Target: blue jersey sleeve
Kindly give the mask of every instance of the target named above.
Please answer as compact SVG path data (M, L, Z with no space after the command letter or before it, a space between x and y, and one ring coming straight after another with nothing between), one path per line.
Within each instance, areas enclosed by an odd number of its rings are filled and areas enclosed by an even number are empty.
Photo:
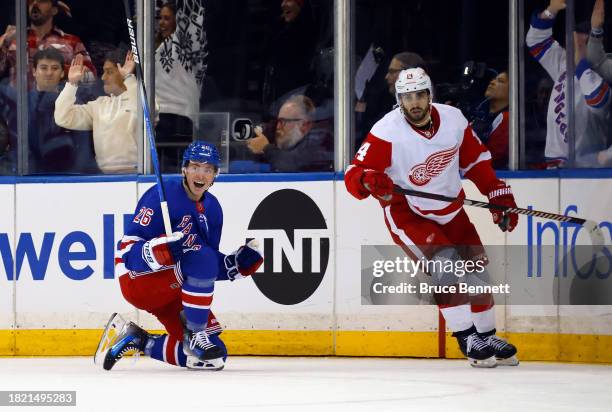
M127 227L119 246L120 251L120 255L126 268L131 271L140 272L150 271L149 267L142 256L142 247L146 241L165 234L159 198L157 192L157 188L153 185L141 198L137 206L132 220Z

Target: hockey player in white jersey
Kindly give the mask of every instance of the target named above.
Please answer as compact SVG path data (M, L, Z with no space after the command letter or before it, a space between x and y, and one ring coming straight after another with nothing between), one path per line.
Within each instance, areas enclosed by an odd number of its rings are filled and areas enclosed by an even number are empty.
M394 241L414 260L425 258L430 261L487 260L478 234L463 208L461 201L446 202L393 193L394 184L404 188L460 198L464 197L461 181L461 174L473 181L481 192L493 203L516 207L511 188L497 178L491 164L491 155L472 130L462 113L452 106L432 103L432 85L429 77L421 68L402 70L395 85L398 106L375 124L355 156L345 175L345 183L349 192L358 199L364 199L371 195L378 199L384 211L385 222ZM493 367L499 364L517 365L516 348L496 335L493 297L489 294L470 295L457 293L434 295L449 328L453 331L462 351L473 367ZM504 231L512 231L518 222L518 215L491 211L494 221ZM447 273L430 273L433 282L440 284L450 281ZM456 282L458 278L451 274L451 281Z
M554 81L548 106L545 157L550 166L563 167L567 161L569 152L568 141L568 120L566 87L567 83L566 52L552 36L552 29L557 13L566 7L565 0L551 0L548 7L543 11L534 13L526 39L526 43L532 56L541 64ZM610 89L607 83L593 70L586 58L586 44L588 37L587 33L574 32L575 58L574 98L576 157L576 167L590 167L597 166L596 153L607 148L608 124L608 116L610 101Z

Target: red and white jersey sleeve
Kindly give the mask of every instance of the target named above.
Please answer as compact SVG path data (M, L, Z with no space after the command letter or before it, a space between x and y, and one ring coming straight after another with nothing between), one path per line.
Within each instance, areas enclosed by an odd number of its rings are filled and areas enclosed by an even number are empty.
M363 199L369 196L369 192L362 187L361 180L361 176L365 170L374 170L384 172L391 164L392 147L390 142L379 138L370 132L357 152L351 164L348 168L345 174L345 183L348 191L354 196L359 199Z
M364 170L369 169L383 171L393 180L394 184L404 188L455 197L462 197L461 173L466 174L473 180L479 180L481 165L484 161L492 171L490 164L490 153L474 133L462 113L454 107L434 103L432 108L433 132L429 136L414 129L405 119L398 107L376 123L356 155L345 177L347 188L356 198L364 198L369 195L361 185L359 179ZM415 213L443 224L453 218L462 207L461 202L448 202L395 194L390 203L406 203Z

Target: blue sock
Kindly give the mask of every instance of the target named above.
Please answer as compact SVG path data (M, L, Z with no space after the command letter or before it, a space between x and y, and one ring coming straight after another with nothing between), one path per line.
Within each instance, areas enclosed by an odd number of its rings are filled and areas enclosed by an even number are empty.
M190 330L196 332L203 331L206 327L211 303L212 303L214 291L214 280L208 281L202 281L199 279L187 279L183 285L182 290L182 300L183 308L186 320L186 327Z
M154 359L170 364L185 367L186 365L186 356L183 351L183 343L165 334L163 335L155 335L151 336L147 343L145 350L145 355L149 356Z

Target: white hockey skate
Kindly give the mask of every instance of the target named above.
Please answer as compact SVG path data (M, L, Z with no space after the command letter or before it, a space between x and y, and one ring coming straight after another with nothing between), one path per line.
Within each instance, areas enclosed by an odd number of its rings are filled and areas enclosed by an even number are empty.
M123 332L127 326L127 322L122 316L117 313L113 313L110 318L100 339L94 358L94 364L101 366L103 364L106 354L110 349L117 336Z

